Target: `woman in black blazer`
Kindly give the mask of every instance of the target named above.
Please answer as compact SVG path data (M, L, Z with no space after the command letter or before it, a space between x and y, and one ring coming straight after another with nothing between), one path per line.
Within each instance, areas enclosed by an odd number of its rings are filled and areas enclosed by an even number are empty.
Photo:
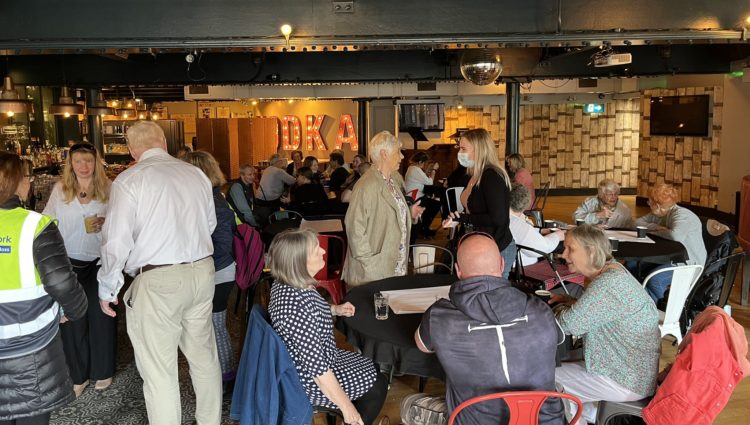
M467 230L481 231L492 235L505 262L503 273L503 277L508 277L516 255L516 247L509 228L509 210L510 178L500 164L497 149L488 132L482 128L468 131L462 135L459 145L458 162L465 167L470 178L461 196L461 202L464 208L464 212L460 214L452 212L449 218L444 222L444 226L448 226L453 221L461 222Z

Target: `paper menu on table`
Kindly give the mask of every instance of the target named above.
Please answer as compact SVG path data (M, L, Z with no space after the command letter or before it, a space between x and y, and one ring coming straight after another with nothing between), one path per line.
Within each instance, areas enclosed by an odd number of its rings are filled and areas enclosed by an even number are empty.
M621 230L605 230L604 232L608 238L615 238L621 242L627 242L646 243L653 244L656 242L647 236L643 238L637 238L637 231Z
M421 314L440 298L444 298L448 299L449 295L450 285L445 286L387 291L380 292L385 296L392 311L396 314Z

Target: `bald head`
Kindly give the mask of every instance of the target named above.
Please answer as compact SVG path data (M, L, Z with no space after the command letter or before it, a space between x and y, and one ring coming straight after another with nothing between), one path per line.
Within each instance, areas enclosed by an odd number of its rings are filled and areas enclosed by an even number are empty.
M484 275L501 277L504 266L504 261L494 240L486 236L480 235L474 235L463 240L458 250L457 257L457 272L460 279L464 279Z

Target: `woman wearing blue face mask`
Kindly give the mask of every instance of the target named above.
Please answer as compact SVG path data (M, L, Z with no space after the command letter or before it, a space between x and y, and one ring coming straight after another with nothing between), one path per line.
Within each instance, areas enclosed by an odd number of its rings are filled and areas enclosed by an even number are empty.
M450 217L443 221L443 227L449 227L454 220L468 227L472 227L474 231L482 231L493 236L505 261L503 277L507 278L515 258L516 248L509 227L509 212L510 178L500 163L497 148L486 129L481 128L468 131L462 135L459 145L458 162L465 167L470 178L461 195L460 200L464 208L464 213L451 212Z

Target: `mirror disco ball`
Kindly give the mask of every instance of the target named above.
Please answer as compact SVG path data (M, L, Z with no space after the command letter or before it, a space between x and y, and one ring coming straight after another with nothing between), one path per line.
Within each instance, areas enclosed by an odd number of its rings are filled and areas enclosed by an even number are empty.
M460 71L465 80L477 85L487 85L493 83L501 73L503 69L499 54L490 50L471 50L463 54L460 64Z

